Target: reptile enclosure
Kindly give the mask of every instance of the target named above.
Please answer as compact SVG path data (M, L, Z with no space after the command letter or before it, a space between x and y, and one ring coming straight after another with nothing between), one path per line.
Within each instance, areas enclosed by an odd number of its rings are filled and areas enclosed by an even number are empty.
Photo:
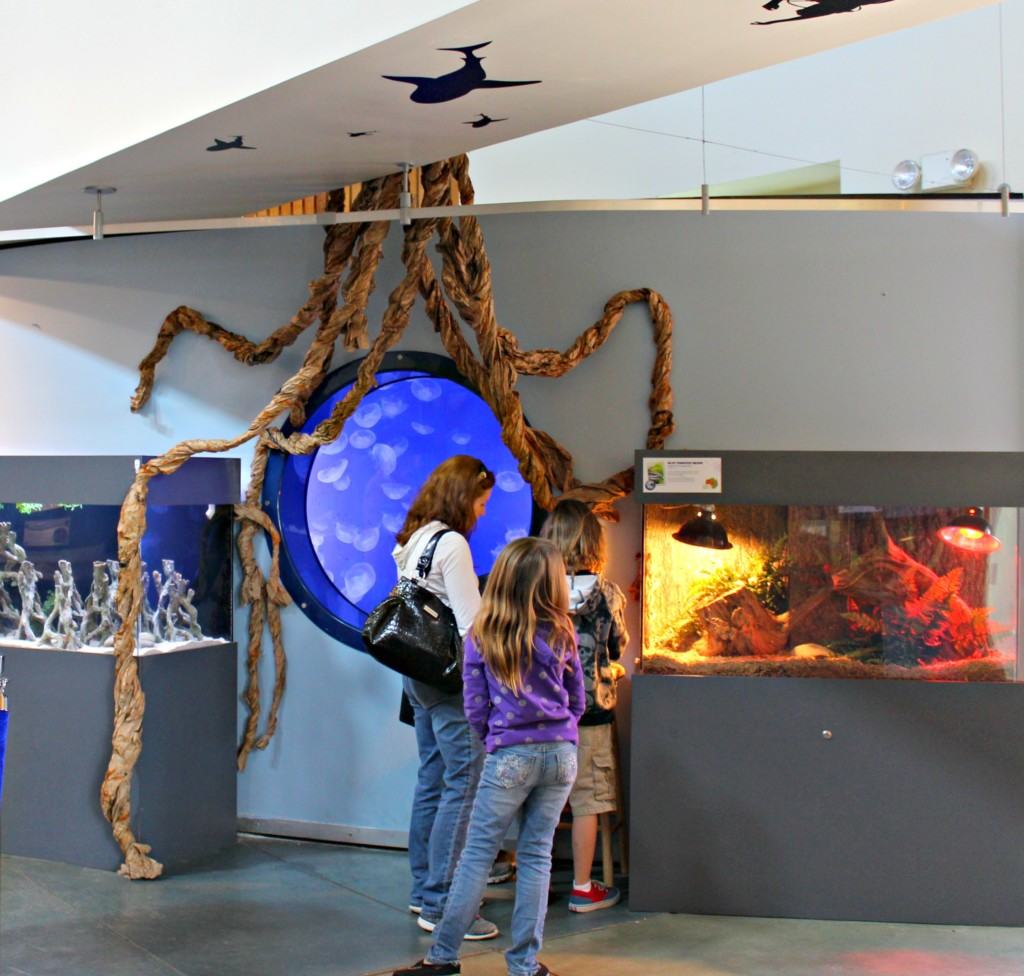
M1019 525L1024 499L1024 455L1004 453L638 452L636 482L644 509L643 648L633 687L631 909L695 913L955 924L1024 925L1024 853L1018 841L1024 802L1024 688L1021 684Z

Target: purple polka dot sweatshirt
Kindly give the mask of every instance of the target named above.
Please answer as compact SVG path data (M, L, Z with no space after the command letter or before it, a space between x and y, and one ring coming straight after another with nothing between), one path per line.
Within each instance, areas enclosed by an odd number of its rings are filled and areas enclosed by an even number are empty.
M535 638L532 665L525 675L521 692L517 695L500 683L487 667L477 650L470 633L464 644L463 689L465 712L470 725L484 743L488 754L501 747L546 742L578 742L577 724L586 707L582 670L576 652L569 659L570 668L561 668L554 652L540 636Z

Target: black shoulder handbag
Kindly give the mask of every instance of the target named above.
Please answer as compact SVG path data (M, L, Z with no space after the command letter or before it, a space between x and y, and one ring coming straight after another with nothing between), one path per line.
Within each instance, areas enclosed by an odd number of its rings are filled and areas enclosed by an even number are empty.
M369 615L362 630L362 639L368 653L382 664L400 673L450 693L460 692L462 685L462 644L453 610L414 578L401 578L389 594ZM433 535L417 563L417 573L421 581L429 574L435 549L440 538L452 529L442 529Z

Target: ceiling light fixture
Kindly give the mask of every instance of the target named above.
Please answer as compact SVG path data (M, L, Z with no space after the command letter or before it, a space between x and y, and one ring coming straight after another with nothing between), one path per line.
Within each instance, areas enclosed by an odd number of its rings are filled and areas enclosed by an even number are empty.
M971 506L964 513L953 518L944 526L938 530L938 535L944 542L962 550L979 553L992 553L1000 548L1001 542L993 533L989 522L983 517L981 507Z
M111 194L117 192L116 187L91 185L84 188L83 192L96 195L96 205L92 215L93 229L93 240L101 240L104 236L104 217L102 207L102 196L105 194Z
M717 519L713 504L698 509L695 515L684 523L678 531L673 534L672 539L688 545L719 550L727 550L733 548L725 528Z

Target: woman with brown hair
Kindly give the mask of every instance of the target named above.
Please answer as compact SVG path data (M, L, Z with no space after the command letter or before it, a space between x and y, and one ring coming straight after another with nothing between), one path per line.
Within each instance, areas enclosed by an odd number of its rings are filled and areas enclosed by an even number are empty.
M409 905L421 928L431 932L442 916L454 871L464 844L469 816L483 760L482 746L467 722L461 693L450 694L405 676L402 687L412 706L420 763L409 830L409 854L412 882ZM465 636L480 606L479 586L467 538L486 509L496 478L478 458L458 454L445 460L430 474L417 495L396 538L393 554L400 577L415 576L420 557L434 545L429 574L419 582L452 608L461 636ZM478 916L469 927L465 939L480 940L498 936L497 926Z

